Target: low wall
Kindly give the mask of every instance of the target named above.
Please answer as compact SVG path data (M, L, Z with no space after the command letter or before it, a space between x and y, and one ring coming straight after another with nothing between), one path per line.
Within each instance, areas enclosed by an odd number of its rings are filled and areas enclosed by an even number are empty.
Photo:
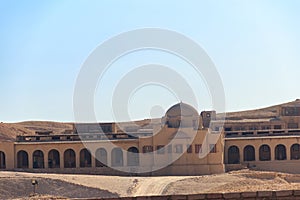
M300 174L300 164L299 160L279 160L281 161L275 160L277 161L259 161L243 162L240 164L227 164L225 165L225 169L227 172L230 171L243 169L248 168L255 170L264 171L270 171L286 173L299 174Z
M155 196L147 196L131 197L111 198L108 200L166 200L202 200L206 199L210 200L236 200L240 199L245 200L255 200L253 199L262 200L266 200L270 199L274 200L276 199L281 200L296 199L300 199L300 190L283 190L281 191L264 191L252 192L230 193L214 193L204 194L182 195L177 195ZM94 199L90 199L92 200L96 200L96 198Z
M133 167L122 167L118 168L102 167L93 167L71 168L41 168L37 169L27 168L23 168L19 169L19 168L14 169L14 171L28 172L39 173L45 173L78 174L85 174L106 175L129 176L183 176L202 175L224 173L224 164L218 164L216 165L174 165L176 166L171 165L155 171L149 168L149 172L143 173L138 173L139 168ZM125 172L121 170L126 170Z

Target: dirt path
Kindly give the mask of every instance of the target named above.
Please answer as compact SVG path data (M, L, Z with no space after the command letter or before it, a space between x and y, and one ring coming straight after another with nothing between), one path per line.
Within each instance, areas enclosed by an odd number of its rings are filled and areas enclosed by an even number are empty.
M44 174L24 173L18 172L16 176L22 176L30 178L34 177L37 178L43 178L56 179L64 181L75 184L81 185L87 187L95 188L109 191L113 193L116 193L120 196L137 196L154 195L158 195L162 194L167 186L172 183L189 178L194 178L190 176L177 176L155 177L130 177L112 176L90 175L77 175L67 174L63 175L59 174Z
M188 178L189 177L181 177L150 177L138 183L136 190L133 194L133 196L158 195L164 194L163 193L166 187L170 184L174 182Z

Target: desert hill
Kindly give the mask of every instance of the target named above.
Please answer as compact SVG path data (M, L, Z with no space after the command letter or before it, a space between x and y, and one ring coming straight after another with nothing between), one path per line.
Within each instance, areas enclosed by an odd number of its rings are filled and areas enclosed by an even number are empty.
M276 117L280 111L281 106L282 107L289 106L300 106L300 99L295 99L297 100L285 103L272 106L258 109L242 111L234 112L230 112L226 113L226 118L227 120L238 119L254 119L271 118Z
M50 131L54 134L59 134L63 133L67 130L73 130L73 123L66 123L46 121L24 121L26 122L12 123L0 123L0 141L13 141L17 135L34 135L36 131L45 132ZM251 110L236 112L230 112L226 113L226 120L252 119L259 118L259 119L266 118L272 118L277 116L282 106L300 106L300 100L298 99L291 102L281 104L259 109ZM141 126L145 129L151 129L151 123L160 123L160 119L144 119L146 120L135 121L134 123L130 122L122 122L120 126L133 126L134 130L134 124Z
M25 121L27 122L13 123L0 123L0 141L10 141L14 140L17 135L34 135L36 131L52 131L54 135L55 134L60 134L67 130L73 129L73 127L72 123L51 122L45 121Z

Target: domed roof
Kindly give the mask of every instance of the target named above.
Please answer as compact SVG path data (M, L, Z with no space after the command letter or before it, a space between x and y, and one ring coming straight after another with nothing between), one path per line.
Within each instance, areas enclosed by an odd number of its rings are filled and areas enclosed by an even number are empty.
M197 110L191 106L187 104L181 102L179 103L174 105L166 111L166 116L170 117L185 116L198 116L199 114Z

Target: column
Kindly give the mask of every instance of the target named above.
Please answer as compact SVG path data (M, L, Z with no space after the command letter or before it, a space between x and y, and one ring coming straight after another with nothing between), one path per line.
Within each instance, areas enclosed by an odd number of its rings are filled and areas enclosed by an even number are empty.
M286 160L291 160L291 155L290 146L286 145L285 144L286 150Z
M127 151L122 150L123 156L123 166L126 167L127 165Z
M111 160L111 149L108 149L107 152L107 166L111 166L112 165Z
M254 146L255 150L255 159L256 163L257 161L261 161L259 159L259 148L261 147L257 146Z
M64 152L60 152L59 150L60 158L59 156L60 162L60 169L63 169L64 167Z
M275 146L273 145L269 145L270 149L271 161L275 161Z
M48 152L43 152L44 154L44 168L46 168L47 170L48 166Z
M33 168L33 159L32 152L28 152L28 168L31 169Z
M93 154L95 155L94 157L91 151L91 167L94 168L96 167L96 153Z
M76 167L76 168L80 168L80 149L79 151L75 151L74 149L75 153Z
M244 148L240 147L242 146L236 146L239 148L240 158L240 163L243 163L244 161Z

